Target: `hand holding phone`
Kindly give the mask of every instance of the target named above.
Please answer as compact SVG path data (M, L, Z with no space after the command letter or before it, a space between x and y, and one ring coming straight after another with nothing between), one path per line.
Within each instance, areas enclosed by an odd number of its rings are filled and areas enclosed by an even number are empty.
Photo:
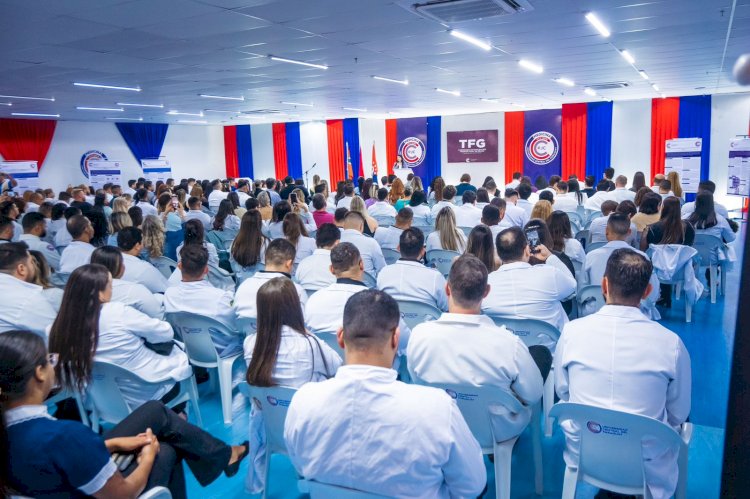
M177 196L175 195L173 195L171 199L172 208L177 209L179 205L179 201Z
M536 248L540 242L538 231L535 229L531 229L526 231L526 235L530 248L532 254L536 253Z
M290 196L290 200L293 205L297 204L298 200L296 193L291 193Z

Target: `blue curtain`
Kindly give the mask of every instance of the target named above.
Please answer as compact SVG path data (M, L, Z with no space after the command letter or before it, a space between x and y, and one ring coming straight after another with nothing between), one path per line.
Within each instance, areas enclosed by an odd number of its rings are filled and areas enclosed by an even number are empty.
M711 95L701 95L699 96L689 96L680 98L678 133L678 138L690 138L697 137L702 138L701 163L700 179L705 180L709 178L710 135L711 129ZM695 194L686 194L686 201L692 201L695 199Z
M235 127L236 135L238 165L238 172L240 177L254 179L254 168L252 154L252 145L250 125L238 125Z
M115 123L118 130L139 164L142 159L154 159L159 158L165 139L169 124L135 123Z
M352 167L355 184L356 186L356 180L360 175L359 146L360 148L358 118L348 118L343 120L344 148L344 154L346 154L346 144L348 144L351 157ZM346 156L344 159L344 167L346 173Z
M288 175L296 179L302 178L303 169L302 168L301 145L300 132L300 122L286 122L286 137L287 159Z
M421 179L425 188L430 184L433 178L441 175L441 116L427 117L427 138L425 162L425 166L426 178Z
M586 174L594 176L597 182L603 177L604 170L610 166L611 155L612 114L613 106L613 102L595 102L587 104L587 128L586 151Z

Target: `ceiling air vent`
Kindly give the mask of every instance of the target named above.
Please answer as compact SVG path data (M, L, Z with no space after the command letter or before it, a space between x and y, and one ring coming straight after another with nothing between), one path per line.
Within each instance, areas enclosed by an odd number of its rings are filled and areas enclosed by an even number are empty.
M435 0L415 3L411 0L400 0L398 4L423 17L445 24L449 24L508 15L530 11L534 9L527 0Z
M615 82L611 82L592 84L584 85L594 90L610 90L628 88L632 85L628 82L622 81Z

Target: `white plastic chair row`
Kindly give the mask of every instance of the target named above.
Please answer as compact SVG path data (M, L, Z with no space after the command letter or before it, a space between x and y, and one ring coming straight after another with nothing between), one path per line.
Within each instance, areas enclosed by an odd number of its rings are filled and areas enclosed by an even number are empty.
M694 239L693 248L697 250L699 257L699 264L697 270L699 273L704 269L709 269L709 285L711 301L712 304L716 303L717 292L723 295L725 294L726 280L726 274L728 266L728 261L717 259L720 253L724 244L720 238L706 234L696 234Z
M381 250L387 265L390 265L398 261L401 257L399 250L388 248L382 248Z
M426 253L427 266L435 268L443 274L447 279L454 259L461 255L460 252L447 250L431 250Z

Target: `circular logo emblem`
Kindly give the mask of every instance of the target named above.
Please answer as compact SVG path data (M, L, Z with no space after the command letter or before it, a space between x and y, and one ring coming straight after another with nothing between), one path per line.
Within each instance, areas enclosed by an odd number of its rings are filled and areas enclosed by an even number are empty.
M587 429L588 427L589 431L596 434L601 433L602 429L601 425L595 422L591 421L590 420L587 424Z
M80 160L80 167L83 174L87 179L89 176L89 165L90 161L95 160L107 160L108 158L104 153L97 150L89 150L83 154Z
M423 162L425 156L426 150L424 143L418 137L408 137L402 141L398 149L399 154L402 158L405 165L409 167L415 167L419 165Z
M457 397L457 393L454 391L450 389L446 389L445 391L451 398L456 399Z
M548 132L540 131L531 135L527 141L525 147L525 154L530 162L540 165L546 165L555 159L559 151L558 141L554 135Z
M278 404L278 400L274 397L269 395L268 397L267 395L267 401L273 406L277 406Z

